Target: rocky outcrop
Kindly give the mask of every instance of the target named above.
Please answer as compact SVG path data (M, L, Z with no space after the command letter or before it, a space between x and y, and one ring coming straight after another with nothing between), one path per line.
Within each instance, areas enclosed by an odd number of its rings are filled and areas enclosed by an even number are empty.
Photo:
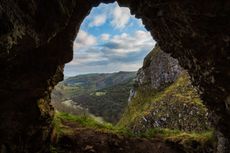
M137 79L137 86L145 86L150 88L154 90L159 90L163 89L167 86L175 81L181 73L183 69L182 69L177 60L173 58L168 54L163 52L157 44L154 49L145 57L142 68L138 70Z
M49 138L48 134L51 128L50 121L52 115L44 115L48 118L41 117L42 112L37 103L39 99L45 99L43 103L47 111L52 110L49 105L50 89L60 80L52 81L55 75L62 76L62 72L56 73L59 68L72 59L72 48L74 39L82 21L87 15L92 7L98 5L102 2L114 2L114 0L71 0L67 1L61 0L30 0L26 1L22 0L0 0L0 64L1 68L0 77L1 102L0 103L0 143L1 149L5 152L46 152ZM119 5L129 7L135 16L142 19L146 29L150 31L154 39L158 42L160 47L166 52L172 53L173 57L177 58L181 66L187 69L192 79L192 83L198 87L204 102L212 114L212 119L215 126L217 139L217 152L222 153L226 153L230 151L230 124L229 120L230 114L230 85L229 78L230 74L229 70L230 64L229 60L230 26L229 13L230 15L230 3L228 0L198 1L192 1L188 0L182 1L176 0L172 1L168 0L161 1L155 0L117 0Z
M173 58L168 54L163 52L157 44L154 49L146 56L143 63L143 67L139 69L136 77L136 81L134 87L131 91L129 105L120 122L121 127L122 126L128 127L136 133L144 132L153 128L166 128L187 131L205 131L210 129L210 123L208 120L208 114L207 110L203 104L196 90L192 85L188 74L179 64L177 60Z
M143 61L143 66L138 71L135 79L135 83L133 88L130 92L130 96L128 100L130 102L132 98L133 97L134 97L136 92L135 91L138 87L147 88L154 90L161 90L176 81L176 80L181 73L183 69L179 64L177 60L173 58L168 54L163 52L160 48L158 44L157 44L152 51L150 51Z

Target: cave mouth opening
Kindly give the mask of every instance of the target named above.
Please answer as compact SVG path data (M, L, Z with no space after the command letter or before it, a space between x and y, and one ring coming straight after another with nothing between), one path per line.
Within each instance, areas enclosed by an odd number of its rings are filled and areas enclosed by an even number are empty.
M144 57L151 51L155 44L155 42L152 38L151 34L147 31L142 23L141 19L138 19L131 15L129 9L125 7L120 7L117 2L106 4L102 3L98 6L92 9L89 15L84 20L81 25L76 38L75 37L73 48L74 53L73 60L69 63L65 65L64 74L64 81L58 84L55 88L52 95L52 104L57 110L77 115L88 115L93 116L97 119L106 121L114 124L118 122L124 110L128 103L129 94L136 72L142 65Z
M178 61L162 51L157 44L154 48L155 43L152 39L151 35L144 27L140 19L136 19L130 13L129 9L120 7L115 3L108 4L101 4L97 7L92 9L90 14L84 19L73 45L74 55L73 61L65 65L64 75L65 73L64 81L59 83L52 92L52 104L59 112L63 112L85 117L91 117L100 123L109 122L120 127L127 127L135 133L145 132L152 128L166 128L190 132L194 131L199 132L209 131L211 127L208 117L208 112L201 99L196 89L191 83L188 73L180 66ZM142 107L140 104L144 105L142 111L138 111L138 107ZM157 93L161 96L156 97Z
M0 16L0 20L4 22L1 34L1 44L2 52L0 61L3 66L2 71L1 95L3 96L1 106L1 126L0 139L1 152L46 152L49 144L47 143L52 129L52 109L49 104L50 102L50 93L53 87L62 77L62 65L72 58L72 37L74 37L76 28L78 29L81 19L85 17L88 11L101 0L89 2L89 1L80 0L76 1L43 1L36 3L27 4L23 1L14 5L10 2L1 3ZM116 0L121 4L130 8L134 14L143 19L146 29L150 30L164 51L170 53L179 60L183 67L188 69L194 84L198 86L204 100L211 112L213 123L215 125L216 147L218 153L222 153L229 152L230 125L229 118L229 61L229 21L228 23L229 2L215 1L201 3L196 1L169 1L155 4L155 1L148 1ZM66 37L66 43L61 43L64 37ZM149 118L144 117L143 121Z

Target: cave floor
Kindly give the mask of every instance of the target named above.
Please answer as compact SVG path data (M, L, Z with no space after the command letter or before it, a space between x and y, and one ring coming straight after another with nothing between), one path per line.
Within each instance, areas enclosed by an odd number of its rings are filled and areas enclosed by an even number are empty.
M189 134L184 132L176 133L164 133L165 136L162 135L162 131L157 131L157 134L147 137L143 135L133 133L128 130L120 129L117 127L110 124L97 122L90 117L84 116L77 116L66 113L60 112L55 112L54 120L53 121L54 125L54 129L51 138L52 142L51 149L51 153L214 153L213 146L214 142L210 134L201 135L203 134Z
M59 137L57 144L55 144L52 152L63 153L179 153L183 153L179 149L169 145L159 138L160 139L151 139L151 140L143 138L136 138L119 135L114 133L108 132L103 131L92 128L85 128L80 125L81 124L66 121L62 121L63 126L73 129L69 134L67 132Z

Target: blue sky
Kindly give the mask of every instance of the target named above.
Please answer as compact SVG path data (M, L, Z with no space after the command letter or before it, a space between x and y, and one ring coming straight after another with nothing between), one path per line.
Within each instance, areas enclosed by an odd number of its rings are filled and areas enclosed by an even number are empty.
M85 19L81 25L80 29L76 38L74 42L73 51L74 49L74 56L73 60L69 63L65 65L65 70L64 72L65 76L74 76L79 74L94 73L107 73L121 71L135 71L139 69L142 65L144 58L150 50L154 47L155 43L150 34L144 27L141 20L136 18L130 14L130 9L123 7L119 7L117 3L110 4L101 4L97 7L92 9L89 15Z

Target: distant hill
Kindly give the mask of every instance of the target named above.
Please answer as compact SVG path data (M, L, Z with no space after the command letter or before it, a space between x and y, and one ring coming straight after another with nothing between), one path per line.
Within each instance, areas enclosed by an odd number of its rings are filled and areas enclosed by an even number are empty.
M129 92L133 85L135 76L136 76L136 72L128 72L120 71L122 72L110 73L94 73L90 74L78 75L73 77L69 77L65 80L57 85L52 93L52 103L56 109L70 113L80 115L88 114L101 117L105 120L110 122L115 123L119 120L122 113L127 105L127 101L129 96Z
M131 72L119 71L121 72L111 73L94 73L90 74L78 75L74 77L70 77L65 80L64 79L64 84L68 86L80 86L80 87L89 91L90 90L97 90L113 86L118 84L122 84L125 83L131 79L135 78L136 72Z

